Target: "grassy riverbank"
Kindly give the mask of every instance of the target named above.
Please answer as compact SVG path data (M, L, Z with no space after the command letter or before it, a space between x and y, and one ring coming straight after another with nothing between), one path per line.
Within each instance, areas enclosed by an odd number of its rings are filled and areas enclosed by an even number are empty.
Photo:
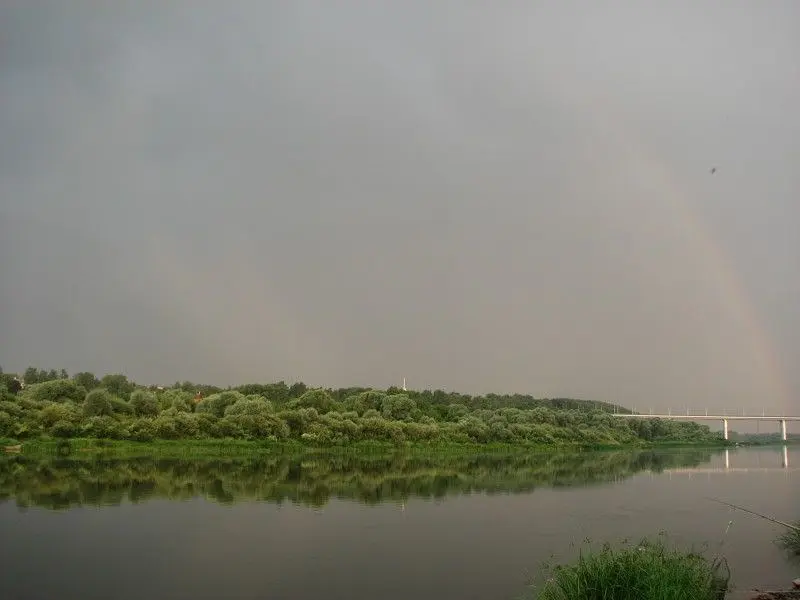
M193 458L259 455L337 454L378 455L401 453L413 455L433 455L496 454L509 455L537 453L604 451L694 448L720 448L723 444L691 444L687 443L651 444L636 444L623 447L615 446L571 444L549 445L536 444L468 443L433 443L407 442L395 444L389 442L369 441L355 442L347 445L320 447L291 440L278 442L231 439L163 440L143 442L86 438L61 439L41 438L21 442L11 439L0 440L0 445L9 446L21 444L21 451L25 456L88 455L99 454L117 457L134 457L138 456L159 457Z

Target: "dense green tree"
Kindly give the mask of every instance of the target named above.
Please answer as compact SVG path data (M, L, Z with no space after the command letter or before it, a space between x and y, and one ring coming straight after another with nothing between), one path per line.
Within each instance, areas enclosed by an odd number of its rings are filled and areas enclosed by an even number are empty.
M114 397L106 388L99 388L87 393L84 405L84 414L89 417L103 416L107 416L111 414L113 410Z
M297 405L304 408L313 408L322 413L329 411L333 406L333 400L328 392L322 389L314 389L307 391L297 399Z
M101 386L101 382L97 379L93 373L87 372L80 372L73 375L73 379L75 383L83 387L88 391L90 391L96 388Z
M30 366L25 371L23 377L23 381L26 385L46 382L58 379L67 379L68 375L65 369L56 370L56 369L45 370Z
M130 404L135 415L140 417L147 416L156 416L159 411L159 405L154 395L148 391L139 389L132 392L131 397Z
M9 373L2 373L0 376L0 385L3 385L8 393L12 395L16 395L20 392L22 388L22 384L15 374Z
M78 385L75 381L68 379L56 379L34 384L27 386L23 393L25 397L40 402L64 402L68 401L77 402L83 402L87 393L86 389Z
M135 384L129 381L127 377L123 374L107 374L101 380L101 386L109 391L113 395L124 400L129 400L131 394L135 388Z
M207 397L201 400L196 407L196 411L202 413L209 413L221 418L224 416L226 408L235 403L247 397L238 391L224 391Z
M294 398L298 398L304 394L308 389L305 383L300 382L296 382L291 385L288 390L288 395L290 399Z

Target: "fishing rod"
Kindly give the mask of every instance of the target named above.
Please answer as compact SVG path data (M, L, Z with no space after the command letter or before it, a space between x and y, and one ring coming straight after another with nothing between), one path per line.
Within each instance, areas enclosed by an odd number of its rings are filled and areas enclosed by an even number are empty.
M720 503L739 510L749 513L785 527L797 532L800 532L800 527L795 525L790 524L767 516L740 506L730 503L714 498L706 497L705 499Z

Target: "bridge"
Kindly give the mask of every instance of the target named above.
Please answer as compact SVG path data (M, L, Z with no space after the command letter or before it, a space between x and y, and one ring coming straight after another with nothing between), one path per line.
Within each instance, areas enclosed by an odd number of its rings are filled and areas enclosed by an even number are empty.
M780 425L781 436L783 441L787 441L787 422L792 421L800 421L800 416L788 416L766 415L762 413L761 415L743 415L709 414L706 410L706 414L690 414L688 410L686 414L678 413L674 413L668 410L668 414L647 414L635 413L631 414L613 413L613 417L624 418L653 419L680 420L698 421L705 420L721 421L723 426L723 436L725 440L729 440L728 425L729 421L767 421L778 422Z

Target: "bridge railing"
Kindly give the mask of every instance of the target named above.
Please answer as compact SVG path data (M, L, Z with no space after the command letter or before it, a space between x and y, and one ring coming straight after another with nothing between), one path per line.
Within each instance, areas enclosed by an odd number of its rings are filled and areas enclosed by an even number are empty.
M624 412L613 412L612 414L619 416L662 417L683 417L714 418L749 419L800 420L800 415L788 415L784 413L779 414L766 411L756 412L737 411L724 409L718 410L705 408L701 409L694 409L689 407L679 410L672 409L656 410L651 409L645 410L640 410L633 406L630 413Z

